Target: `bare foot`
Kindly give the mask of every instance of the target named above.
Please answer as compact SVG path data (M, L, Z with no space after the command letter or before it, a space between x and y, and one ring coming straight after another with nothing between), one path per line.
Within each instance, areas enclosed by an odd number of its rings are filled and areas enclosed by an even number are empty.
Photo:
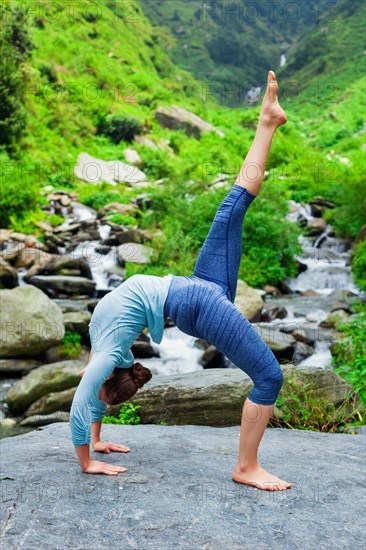
M258 465L242 470L237 466L236 466L232 475L232 478L235 482L250 485L262 490L275 491L291 488L292 484L281 479L271 474L262 468Z
M269 71L268 76L268 85L263 99L259 122L275 129L287 122L287 117L284 111L280 105L277 97L278 87L275 74L273 71Z

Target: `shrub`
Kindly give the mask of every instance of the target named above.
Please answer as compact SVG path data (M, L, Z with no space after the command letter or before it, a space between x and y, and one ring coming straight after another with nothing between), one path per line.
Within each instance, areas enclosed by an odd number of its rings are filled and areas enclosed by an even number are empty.
M366 290L366 239L358 243L354 251L352 259L352 270L355 282L361 290Z
M110 138L114 143L118 144L123 140L128 142L133 140L134 136L140 132L141 130L140 122L136 118L126 114L122 115L108 115L100 121L97 128L97 132Z
M66 358L74 358L79 356L81 349L81 335L70 331L66 331L63 341L59 348L62 356Z
M139 424L141 420L140 416L138 416L137 411L142 407L139 405L135 405L131 403L124 403L121 408L119 414L118 418L113 416L104 416L102 422L105 424L121 424L134 425Z

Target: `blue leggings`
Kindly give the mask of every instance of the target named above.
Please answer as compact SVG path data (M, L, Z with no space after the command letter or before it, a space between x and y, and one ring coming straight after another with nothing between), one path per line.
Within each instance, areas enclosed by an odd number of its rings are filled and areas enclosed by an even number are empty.
M271 405L275 403L283 383L283 375L278 362L272 351L249 322L234 305L237 285L239 267L242 254L242 224L248 208L255 198L248 190L234 183L231 190L222 202L218 209L209 232L200 252L195 267L193 276L173 276L164 307L164 315L171 318L177 327L184 332L197 338L203 339L213 345L238 367L248 374L255 384L248 397L255 404Z

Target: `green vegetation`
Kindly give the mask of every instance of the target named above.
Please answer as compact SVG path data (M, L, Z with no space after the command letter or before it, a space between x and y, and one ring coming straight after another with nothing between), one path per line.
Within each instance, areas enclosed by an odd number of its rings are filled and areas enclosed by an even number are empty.
M205 79L209 74L216 80L246 87L246 78L256 85L265 79L268 68L275 67L283 44L289 46L304 32L303 38L289 50L289 62L278 74L290 122L276 134L268 164L269 172L262 192L249 211L243 231L243 255L240 277L252 285L277 284L287 275L295 275L294 253L298 251L298 227L285 220L288 199L307 201L316 195L333 200L337 207L326 215L340 236L356 237L366 220L365 188L363 170L363 113L364 82L359 69L364 48L359 30L361 5L358 0L349 8L343 0L337 3L336 19L327 12L320 26L314 15L318 2L301 2L302 18L283 17L282 25L267 27L265 17L254 18L250 15L229 23L232 44L216 42L228 29L218 10L219 2L213 2L202 32L202 3L197 0L134 4L97 0L91 5L75 5L71 13L62 2L51 8L46 0L39 0L39 14L29 13L29 46L17 76L26 92L23 96L28 114L27 125L12 143L12 152L4 145L0 151L2 193L0 198L1 226L41 235L36 222L47 218L41 209L43 187L76 191L81 202L98 210L111 202L127 203L142 192L148 193L153 208L146 208L138 219L111 214L110 220L128 226L137 225L156 234L152 244L157 253L152 263L145 267L127 264L127 277L137 271L161 275L190 273L220 201L236 178L255 131L260 106L248 109L243 97L237 109L219 105L214 98L202 96L202 84L172 61ZM157 148L135 143L133 147L140 154L149 183L146 188L104 184L94 185L77 181L72 173L77 157L83 151L103 160L124 160L123 151L136 131L148 137ZM222 130L226 137L206 132L199 141L181 131L160 128L155 116L156 107L177 104L195 113ZM363 249L360 244L354 257L354 272L358 282L362 277ZM9 20L26 45L23 20L14 15ZM290 97L289 84L295 80L302 83L301 96ZM220 173L228 174L227 187L215 188L212 184ZM322 54L307 62L303 58L307 50ZM327 80L322 81L318 64L325 61ZM240 46L228 60L227 53L233 45ZM146 15L159 22L160 27L152 27ZM326 85L335 81L338 87L329 91ZM152 182L161 178L166 180L159 187ZM186 30L181 34L175 34L181 24ZM17 117L18 104L11 108ZM281 13L286 3L277 6ZM322 87L315 95L318 82Z
M66 331L63 341L59 348L60 353L63 357L68 359L75 358L79 356L81 351L81 336L78 334L70 331Z
M356 247L354 251L352 264L352 268L354 279L359 288L366 291L366 240L362 240L364 241L359 242Z
M338 342L333 355L333 363L338 374L349 381L352 386L359 395L366 406L366 344L365 340L366 328L366 306L360 303L353 306L356 312L354 317L351 321L340 323L337 330L344 334Z
M269 426L296 429L303 429L312 431L329 432L337 432L352 433L356 427L364 423L363 414L363 408L357 407L357 396L355 392L350 393L338 407L325 396L321 394L314 388L310 389L311 384L305 384L300 373L295 373L291 378L286 380L286 396L282 395L276 401L276 417L270 419Z
M105 424L122 424L135 425L140 423L141 419L137 412L141 407L132 403L124 403L121 408L119 414L118 418L113 416L104 416L102 422Z

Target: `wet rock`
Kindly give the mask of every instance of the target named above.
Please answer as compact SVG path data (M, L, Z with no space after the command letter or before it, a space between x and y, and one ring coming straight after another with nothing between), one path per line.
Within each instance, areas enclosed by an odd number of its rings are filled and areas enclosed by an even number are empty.
M82 258L73 258L70 254L60 257L53 258L48 262L43 264L38 268L37 273L33 272L35 276L36 275L56 275L61 274L62 271L67 270L71 270L77 273L80 277L84 277L88 279L92 279L92 275L90 267L86 260Z
M80 381L79 371L85 366L82 361L74 360L68 360L60 362L44 365L33 370L15 384L9 391L7 399L8 406L13 413L18 414L23 413L33 403L42 397L52 392L62 391L77 386Z
M115 237L118 243L118 244L135 243L150 241L154 238L149 232L137 229L130 228L124 231L116 233Z
M48 415L40 415L38 414L34 416L30 416L24 419L20 423L20 425L25 427L28 426L43 426L59 422L69 422L70 418L69 412L59 411L54 412Z
M234 304L245 317L250 321L259 321L264 302L257 292L243 281L239 280L237 286L237 290Z
M30 371L40 366L41 362L33 359L0 359L0 373L4 375L21 375L26 374Z
M134 356L135 357L141 359L156 357L159 357L160 355L158 351L154 349L148 337L144 338L140 337L141 338L136 339L132 346L131 350Z
M295 345L295 349L293 355L292 360L295 365L298 365L302 361L314 354L314 349L309 345L303 342L298 341Z
M150 247L136 243L132 242L128 242L119 246L117 252L117 257L119 262L128 262L132 263L145 264L150 262L151 258L154 253L154 249Z
M203 369L221 368L225 367L225 358L223 354L213 345L209 345L203 354L198 363L205 368Z
M266 294L274 296L281 296L281 292L278 287L276 287L272 285L265 285L263 288Z
M10 263L15 263L17 259L20 254L26 247L26 245L22 242L8 242L6 248L0 252L0 258Z
M89 302L93 301L93 299L89 300L64 299L56 299L52 300L62 309L62 313L77 312L89 311L88 308Z
M65 330L73 332L82 335L88 334L90 320L91 322L92 314L88 311L80 311L78 312L68 312L63 315L63 319L65 327Z
M195 137L196 139L200 139L205 132L214 132L224 138L224 134L222 132L196 115L180 107L174 105L169 107L159 107L156 111L156 118L160 125L165 128L181 130L185 131L187 135Z
M19 284L18 279L18 275L17 270L13 267L6 261L0 257L0 288L11 289L17 287Z
M0 290L1 314L1 345L0 358L31 357L41 353L50 347L62 341L64 334L64 327L61 309L47 297L41 290L29 285L25 285L11 290Z
M282 306L273 305L267 306L265 305L263 311L262 309L261 317L261 321L264 322L271 322L276 319L282 319L286 318L287 314L287 309Z
M305 291L301 292L301 295L306 297L317 296L321 295L320 293L312 289L308 289Z
M342 309L338 309L334 311L333 311L328 317L319 323L320 327L329 328L336 328L338 324L339 323L345 321L349 318L349 314L344 310Z
M322 218L315 218L313 219L308 221L307 228L307 234L310 236L317 236L323 233L326 227L326 223L324 219Z
M25 415L26 417L38 415L44 415L54 413L58 411L62 411L69 412L70 410L73 398L76 391L76 387L72 387L65 390L58 392L52 392L45 395L30 405L30 407L26 410Z
M32 277L29 282L33 285L43 290L51 296L55 296L59 294L74 295L84 295L93 296L96 284L95 281L82 277L61 275L43 276L38 275Z
M253 327L257 330L258 333L262 338L268 345L273 352L277 359L282 360L286 359L291 360L294 352L296 341L292 335L284 332L275 327L266 325L253 323Z

